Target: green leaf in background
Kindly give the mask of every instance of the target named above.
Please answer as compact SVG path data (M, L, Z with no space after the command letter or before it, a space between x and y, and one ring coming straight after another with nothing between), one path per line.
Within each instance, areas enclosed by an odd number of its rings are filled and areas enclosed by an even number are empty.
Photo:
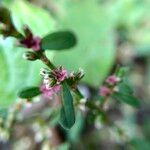
M61 144L57 147L57 150L69 150L70 146L70 143L66 143L68 142Z
M0 108L5 108L11 105L17 98L17 94L18 90L26 86L36 85L39 84L41 77L40 79L39 72L40 68L42 67L41 62L37 61L32 63L22 59L22 55L25 49L21 48L17 48L15 44L16 42L14 39L10 38L3 40L1 36L0 39L0 67L2 71L1 70L0 77ZM9 6L8 7L11 11L11 15L15 26L22 34L23 32L23 25L26 24L29 26L33 33L39 36L43 36L47 34L54 29L54 24L55 24L53 19L48 13L48 12L29 3L25 1L20 1L14 0L16 1L11 1ZM52 58L53 54L53 52L49 52L49 57Z
M69 129L74 125L75 121L75 116L73 104L73 98L68 87L67 83L65 81L62 85L62 105L60 117L60 121L59 121L63 128L68 129Z
M20 1L15 0L10 6L9 8L10 8L12 14L11 14L13 22L15 26L18 30L19 32L23 33L23 25L28 25L34 34L41 36L45 35L49 32L53 30L54 28L55 23L54 20L47 11L43 9L33 5L30 3L26 1L18 0Z
M149 45L150 37L150 29L148 23L149 25L150 11L149 7L150 5L150 1L146 0L139 1L135 0L120 0L113 2L113 0L110 4L110 5L112 7L111 16L115 19L116 27L121 26L123 25L127 31L126 33L130 42L132 42L132 47L134 44L134 50L135 54L140 55L145 55L150 54L150 49L149 51L150 43ZM123 16L125 17L122 17Z
M8 38L4 40L2 39L4 38L0 37L0 66L1 70L0 77L0 108L5 108L9 106L17 100L17 94L19 90L21 88L33 85L38 85L40 82L39 69L43 66L40 61L32 62L27 61L22 58L22 55L25 49L15 47L15 40L11 38Z
M27 98L32 98L42 93L41 92L39 89L39 87L28 87L23 89L18 93L18 96L21 98L29 99Z
M130 105L134 107L139 107L140 105L140 104L139 100L135 97L131 95L127 94L129 95L120 93L114 93L113 96L113 98L118 100L119 101L123 102Z
M115 37L113 34L113 23L110 16L108 20L108 14L105 8L98 5L98 2L89 0L75 1L70 1L68 0L64 2L58 0L57 3L61 10L63 15L58 16L59 18L59 27L62 31L68 29L72 31L76 34L78 41L77 46L70 51L65 51L56 53L54 61L56 64L60 64L64 66L69 70L76 70L81 67L83 68L86 74L83 81L93 86L99 86L99 85L107 75L111 67L112 67L115 56Z
M120 78L124 77L128 70L128 68L126 67L122 67L118 66L115 72L115 75Z
M45 49L54 50L59 50L68 49L72 47L76 44L76 39L74 34L68 31L61 31L59 32L55 32L50 34L46 36L42 39L41 46L42 50L47 50Z
M131 141L130 143L129 150L149 150L150 148L150 141L148 139L136 137L136 138Z
M122 82L118 84L119 90L121 93L126 94L133 94L133 90L132 89L128 84L123 81L124 82Z

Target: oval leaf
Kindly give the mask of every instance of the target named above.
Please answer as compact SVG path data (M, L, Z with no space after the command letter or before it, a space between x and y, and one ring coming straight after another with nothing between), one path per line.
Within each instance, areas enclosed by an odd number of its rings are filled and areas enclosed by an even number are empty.
M135 97L131 95L127 95L126 93L126 95L121 93L114 93L113 95L113 99L114 98L125 103L130 105L134 107L139 107L140 103L138 99Z
M119 85L118 83L119 91L123 94L128 94L126 95L131 94L132 95L133 94L133 90L132 89L127 83L123 82L122 81Z
M63 128L68 129L69 129L74 125L75 121L75 116L73 104L73 98L68 87L67 83L64 82L62 85L62 105L60 117L60 121L59 121Z
M26 98L24 99L32 98L42 93L41 92L39 89L39 87L28 87L26 88L25 88L18 93L18 96L21 98Z
M55 32L46 36L42 39L41 45L41 49L44 50L48 49L53 50L57 50L68 49L72 47L76 44L76 39L73 33L72 33L68 31L62 31L60 32Z

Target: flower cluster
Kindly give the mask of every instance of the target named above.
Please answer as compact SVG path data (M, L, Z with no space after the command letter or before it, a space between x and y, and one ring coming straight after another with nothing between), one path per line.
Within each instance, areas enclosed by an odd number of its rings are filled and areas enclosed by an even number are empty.
M61 66L57 68L53 70L52 69L51 76L54 80L55 80L57 84L59 84L67 78L67 70L66 70Z
M44 76L43 77L43 84L40 89L42 93L46 96L51 96L53 93L58 92L60 91L61 83L62 82L67 78L67 70L66 70L61 66L62 67L58 67L50 71L49 69L44 68L43 70L43 67L40 71L40 75Z
M117 84L120 80L120 78L115 75L110 75L105 81L105 86L104 84L101 88L100 86L99 93L99 95L103 96L101 97L106 97L113 93L114 92L118 90L116 89L118 89L116 85L117 85Z
M52 87L49 87L49 88L44 85L46 84L42 84L40 87L40 91L43 93L44 97L46 97L47 98L52 96L54 92L55 93L56 93L60 91L60 85L56 85Z
M58 85L62 82L67 78L67 70L66 70L61 66L59 67L58 67L50 71L49 69L43 68L40 70L40 75L42 75L44 80L43 79L43 83L47 86L45 87L51 87L55 85Z
M25 37L22 38L19 42L22 46L26 48L30 48L34 50L35 51L39 51L40 49L41 38L37 36L33 36L32 32L30 30L26 25L24 28Z

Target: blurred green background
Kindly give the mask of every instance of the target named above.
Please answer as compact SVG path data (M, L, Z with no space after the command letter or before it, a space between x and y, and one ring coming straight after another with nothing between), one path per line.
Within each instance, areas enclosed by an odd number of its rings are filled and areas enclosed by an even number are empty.
M131 84L135 89L135 92L141 101L141 108L138 110L134 110L126 105L122 109L124 116L123 120L121 124L127 131L132 142L131 147L126 149L146 150L150 149L150 121L149 117L150 113L150 104L149 100L150 92L150 0L27 0L1 0L0 3L10 9L13 21L14 24L18 31L23 32L22 27L26 23L36 35L43 36L51 32L58 30L71 30L77 35L78 43L71 51L63 51L58 53L53 51L47 53L49 57L54 63L63 65L66 68L71 71L76 70L80 67L84 69L86 74L84 79L82 81L87 87L94 88L98 88L108 74L110 74L115 66L119 64L129 67L129 80ZM22 59L23 52L22 48L16 48L16 40L10 37L4 40L1 35L0 38L0 106L5 107L9 106L17 100L17 91L21 88L30 85L38 85L41 79L39 74L39 70L42 66L40 62L28 62ZM100 141L96 141L99 136L92 132L93 138L83 142L86 146L89 141L97 144ZM102 135L102 139L105 149L107 149L107 143ZM132 127L135 131L131 130ZM82 143L78 142L83 146Z

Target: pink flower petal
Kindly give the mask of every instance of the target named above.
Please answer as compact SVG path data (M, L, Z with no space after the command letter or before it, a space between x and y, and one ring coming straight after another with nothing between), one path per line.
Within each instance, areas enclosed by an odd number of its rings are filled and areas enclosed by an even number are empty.
M109 88L108 87L102 86L99 91L99 93L100 95L105 97L109 95L111 92Z
M106 80L106 84L107 83L111 85L113 85L117 83L117 81L118 81L116 76L114 75L109 76Z

